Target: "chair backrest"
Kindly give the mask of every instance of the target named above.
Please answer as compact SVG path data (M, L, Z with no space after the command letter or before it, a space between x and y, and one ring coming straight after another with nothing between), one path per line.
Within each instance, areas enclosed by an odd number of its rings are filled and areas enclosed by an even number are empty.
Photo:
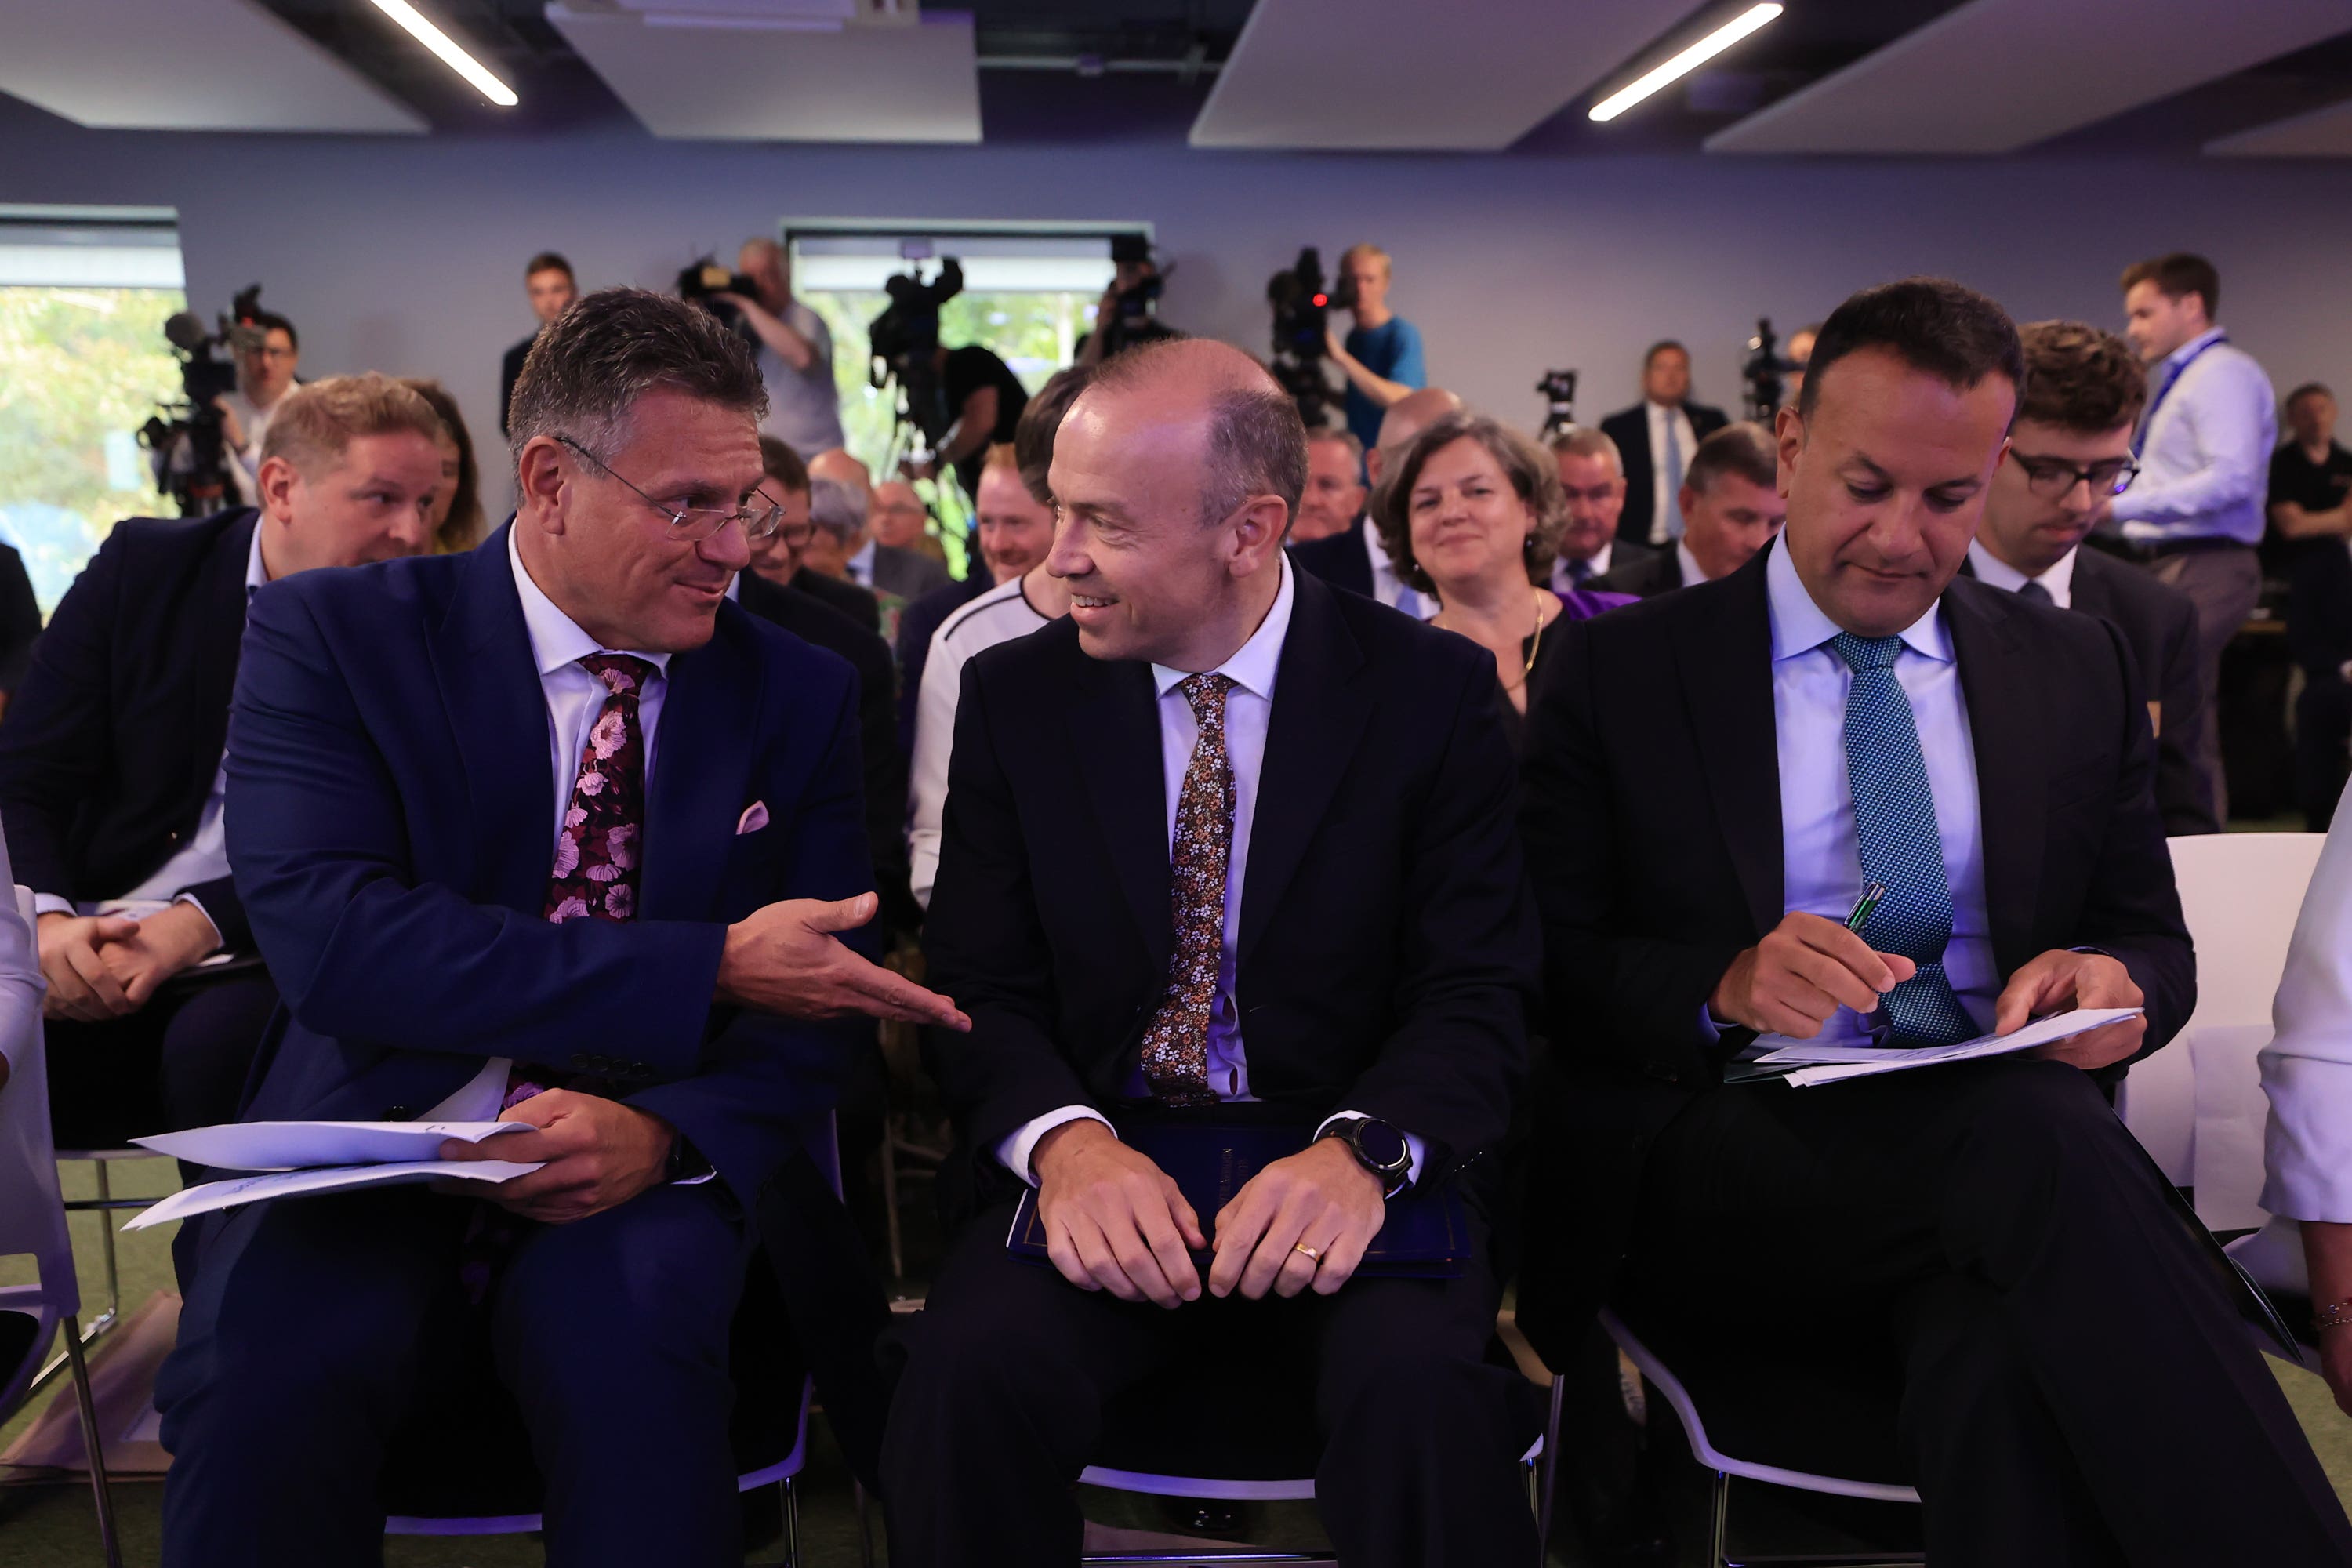
M0 1056L6 1058L10 1073L0 1091L0 1257L30 1253L36 1258L42 1302L61 1316L79 1311L78 1286L53 1148L37 973L29 975L0 973ZM19 935L31 953L34 918L31 889L18 885L13 903L0 907L0 921L22 922L0 945L4 953Z
M2259 1226L2264 1217L2255 1202L2262 1182L2262 1134L2268 1106L2261 1091L2257 1055L2272 1037L2271 1012L2296 919L2325 838L2324 834L2212 834L2172 839L2169 845L2183 910L2197 952L2198 1004L2178 1039L2132 1069L2118 1100L2123 1119L2177 1184L2194 1187L2200 1216L2216 1230Z

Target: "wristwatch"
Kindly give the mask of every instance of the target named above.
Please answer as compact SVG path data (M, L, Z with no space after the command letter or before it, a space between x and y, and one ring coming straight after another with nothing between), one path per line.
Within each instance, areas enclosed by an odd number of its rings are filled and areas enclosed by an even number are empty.
M1384 1198L1392 1196L1406 1185L1412 1167L1412 1150L1403 1134L1389 1123L1366 1117L1342 1117L1330 1122L1318 1139L1339 1139L1347 1143L1357 1159L1381 1181Z

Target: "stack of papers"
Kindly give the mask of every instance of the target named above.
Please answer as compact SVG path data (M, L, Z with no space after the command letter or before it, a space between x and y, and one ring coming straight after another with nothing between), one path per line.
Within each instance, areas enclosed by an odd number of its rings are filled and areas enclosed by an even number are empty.
M1949 1046L1888 1048L1866 1043L1822 1044L1777 1035L1760 1035L1755 1043L1761 1054L1748 1058L1743 1065L1759 1068L1792 1068L1782 1076L1793 1087L1807 1087L1881 1074L2027 1050L2140 1015L2142 1008L2077 1009L2035 1020L2006 1035L1988 1035Z
M226 1124L136 1139L142 1147L212 1168L263 1173L188 1187L135 1215L121 1228L131 1231L234 1205L270 1199L443 1179L499 1183L539 1169L541 1163L445 1160L437 1156L442 1142L453 1139L473 1143L528 1128L524 1122L490 1121L391 1122L272 1121Z

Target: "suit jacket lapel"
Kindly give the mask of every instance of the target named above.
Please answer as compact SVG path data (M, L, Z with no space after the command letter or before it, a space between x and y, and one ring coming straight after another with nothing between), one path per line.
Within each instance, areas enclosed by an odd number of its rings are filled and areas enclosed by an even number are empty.
M1112 868L1156 968L1164 965L1172 945L1166 793L1156 697L1149 665L1093 660L1073 647L1070 656L1081 661L1069 720L1074 751Z
M1688 616L1688 629L1674 645L1681 681L1715 814L1759 935L1777 926L1784 911L1784 858L1773 698L1770 627L1765 570L1769 546L1728 580L1717 596L1717 614Z
M224 529L210 551L195 587L191 625L195 638L193 652L194 690L189 720L194 728L190 798L201 802L208 797L224 750L247 613L247 574L258 512Z
M1255 807L1248 860L1244 872L1236 961L1245 963L1294 877L1370 718L1374 698L1360 678L1363 658L1327 586L1303 574L1294 574L1294 606L1278 666L1267 740Z
M1976 763L1987 911L1998 969L2005 976L2029 957L2043 844L2043 772L2038 759L2046 754L2047 719L2041 697L2042 677L2031 667L2008 624L2011 608L1999 590L1967 589L1957 584L1947 590L1942 602L1957 659Z
M749 804L751 720L761 710L761 680L754 657L743 640L745 613L740 606L721 605L717 632L705 646L672 657L652 762L643 889L646 919L709 920L737 821ZM820 745L829 737L795 737L784 742Z
M499 905L537 914L543 903L553 844L547 707L509 563L506 541L510 523L473 551L448 613L429 641L436 679L456 738L472 811L478 894Z

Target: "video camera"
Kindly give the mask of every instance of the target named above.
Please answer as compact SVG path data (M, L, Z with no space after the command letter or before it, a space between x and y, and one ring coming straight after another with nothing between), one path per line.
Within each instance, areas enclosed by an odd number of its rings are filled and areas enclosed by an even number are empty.
M869 324L870 384L878 390L896 383L900 394L895 413L898 426L914 425L926 449L935 449L946 435L950 420L936 361L940 342L941 306L962 291L964 278L957 258L942 258L936 276L927 280L921 276L919 263L930 256L928 243L912 240L901 246L901 255L911 264L909 273L889 277L884 286L891 303Z
M1547 401L1547 414L1538 438L1547 444L1557 435L1575 423L1573 405L1580 373L1573 369L1547 371L1534 388Z
M678 298L701 306L725 322L756 348L760 340L743 313L731 303L715 297L720 294L732 294L749 298L756 297L757 286L748 275L730 272L716 262L714 256L705 255L681 270L675 284Z
M1335 298L1327 289L1317 247L1304 247L1293 267L1272 276L1265 293L1273 312L1273 350L1268 370L1297 405L1303 422L1311 429L1324 426L1329 407L1339 396L1324 372L1329 310L1335 303L1345 309L1348 300Z
M268 333L258 323L258 283L235 295L230 310L216 317L217 331L207 334L201 318L190 311L176 312L166 321L163 333L181 358L182 400L161 405L162 413L150 418L137 434L147 449L159 489L174 499L184 518L204 516L221 510L230 500L231 479L222 416L215 401L237 387L237 355L259 350Z
M1103 334L1106 357L1131 345L1177 335L1156 320L1156 305L1163 293L1167 276L1174 270L1173 264L1162 268L1154 261L1149 239L1141 234L1113 235L1108 242L1114 267L1144 266L1153 269L1113 296L1111 310L1096 321L1095 330Z
M1757 334L1748 341L1749 356L1743 365L1742 374L1746 390L1746 418L1763 424L1769 430L1782 404L1784 384L1781 373L1803 368L1782 354L1769 318L1759 318Z

